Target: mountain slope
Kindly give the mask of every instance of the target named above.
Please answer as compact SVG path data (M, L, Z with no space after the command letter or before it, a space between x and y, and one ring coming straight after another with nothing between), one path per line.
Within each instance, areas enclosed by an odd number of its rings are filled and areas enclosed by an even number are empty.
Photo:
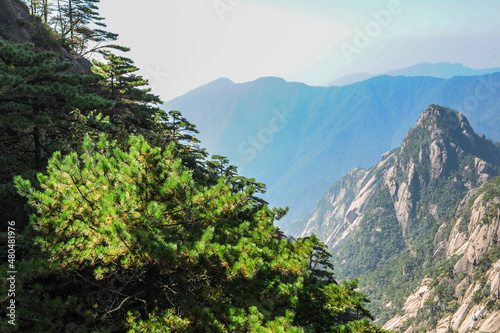
M29 10L26 4L22 1L6 0L0 0L0 38L13 43L33 43L35 47L38 51L43 50L57 52L59 62L72 62L74 66L71 71L75 73L84 74L92 74L92 63L87 59L83 57L75 57L63 47L61 47L60 43L54 35L40 20L30 17Z
M400 331L415 332L424 327L427 332L446 332L451 331L463 333L473 330L481 332L498 332L500 328L500 303L499 299L500 271L500 249L498 242L500 235L500 218L499 214L500 192L500 178L496 177L479 188L469 192L461 202L450 224L444 223L437 232L433 258L437 263L444 261L445 265L435 265L421 281L419 286L406 298L402 311L385 323L384 328Z
M497 303L486 290L482 297L451 292L452 288L476 288L475 279L483 279L480 285L483 290L488 283L493 287L496 269L494 264L500 257L497 242L500 235L498 209L500 199L500 151L492 142L476 134L464 116L450 109L431 104L406 136L401 147L384 155L378 164L367 170L355 169L340 179L319 202L313 215L307 222L301 236L316 233L331 247L334 265L339 279L360 275L362 287L374 301L373 309L382 324L391 329L424 328L428 331L435 329L439 322L441 326L450 326L453 320L454 329L464 330L477 309L491 300L490 307ZM483 313L484 320L495 320L500 314L498 310ZM472 301L479 307L473 308Z
M343 86L348 85L359 82L364 81L373 77L377 76L376 74L362 73L352 73L354 74L350 74L339 77L323 85L327 87L336 86Z
M264 78L244 84L236 84L226 79L218 80L171 101L165 104L163 108L180 110L188 119L197 124L203 145L216 154L228 156L233 163L239 166L242 174L253 177L267 184L269 190L265 198L273 205L290 206L290 212L280 226L287 232L287 222L310 215L316 202L341 175L356 166L367 167L376 163L382 153L399 145L408 129L413 125L425 107L433 103L448 105L466 114L477 130L495 140L500 140L500 119L497 114L500 107L500 73L476 77L457 77L447 80L428 77L378 77L345 87L311 87L301 83L290 83L278 78Z

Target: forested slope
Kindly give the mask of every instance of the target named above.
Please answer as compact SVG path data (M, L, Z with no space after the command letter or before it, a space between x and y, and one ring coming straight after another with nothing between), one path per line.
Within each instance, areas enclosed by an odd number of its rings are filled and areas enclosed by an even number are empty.
M127 48L111 44L117 35L107 32L98 11L99 0L31 1L27 4L18 1L2 0L9 15L0 15L0 169L1 238L0 331L5 332L374 332L383 331L370 321L366 297L358 291L356 281L335 282L325 245L314 236L295 240L289 239L273 225L286 213L285 209L269 207L261 197L265 185L239 175L222 155L210 159L195 137L197 130L179 111L164 112L157 107L162 101L150 92L147 81L138 75L133 60L123 56ZM93 42L101 42L104 47L92 48ZM74 70L79 63L85 71ZM81 59L85 54L92 62ZM101 57L92 59L95 51Z

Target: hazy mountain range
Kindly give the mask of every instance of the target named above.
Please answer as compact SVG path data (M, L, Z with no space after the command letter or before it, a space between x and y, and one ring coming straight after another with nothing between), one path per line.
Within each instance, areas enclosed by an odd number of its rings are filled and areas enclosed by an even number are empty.
M227 79L219 79L166 103L163 108L179 110L198 127L202 143L211 153L228 156L232 163L239 166L240 173L248 177L255 177L269 187L265 197L272 205L289 206L290 212L279 225L289 232L293 227L287 222L309 216L318 200L339 177L354 167L367 167L377 162L382 154L398 146L408 130L415 122L423 109L430 104L446 105L465 114L477 131L496 141L500 140L500 73L482 76L456 77L445 79L430 77L381 76L344 87L313 87L272 77L262 78L252 82L236 84Z
M324 86L342 86L360 82L379 75L400 76L428 76L447 79L456 76L472 76L489 74L497 72L500 72L500 68L480 69L477 70L469 68L461 64L439 63L424 63L379 74L359 73L346 75L333 80L325 84Z
M64 74L56 64L66 60L75 64L74 73L90 73L91 63L83 58L76 59L57 41L65 39L32 14L49 3L0 0L0 55L7 66L0 66L3 113L26 116L25 124L12 124L10 116L2 120L0 208L9 230L0 246L10 253L2 270L20 268L17 283L13 274L1 286L19 291L15 296L11 289L0 303L9 302L8 312L0 309L0 317L12 319L0 323L0 332L70 331L266 331L304 331L375 331L369 322L352 322L368 315L361 303L370 300L369 311L377 324L396 333L500 332L500 85L500 69L473 70L458 64L422 64L380 75L356 74L337 80L337 87L314 87L273 77L237 84L227 79L219 79L164 104L166 110L180 110L200 131L198 137L211 154L226 155L242 174L268 184L265 198L273 205L290 206L290 213L277 224L284 234L271 225L275 213L259 205L242 179L219 179L219 174L232 174L233 169L216 164L195 165L199 155L184 143L186 124L176 116L164 128L155 126L150 110L137 110L138 105L149 105L150 96L141 95L131 67L125 76L117 76L125 90L118 92L122 102L139 92L139 99L108 111L114 126L83 123L67 114L73 101L66 96L45 94L66 85L72 92L84 91L89 78ZM116 67L111 76L94 86L99 95L80 96L84 106L110 97L109 108L115 103ZM149 149L141 140L125 145L127 136L142 131L154 145L172 143L181 150L177 152ZM52 158L46 173L30 185L35 173L43 171L51 150L71 151L83 139L86 155L76 150L65 158ZM105 140L95 146L83 137L90 128L116 142L105 148ZM15 46L3 38L16 42L34 41L34 46ZM59 7L58 19L67 23L66 12ZM17 192L11 180L16 174L27 180L16 178ZM359 277L359 284L341 283ZM31 53L49 49L55 54ZM107 185L94 187L93 179ZM137 204L124 206L124 199Z

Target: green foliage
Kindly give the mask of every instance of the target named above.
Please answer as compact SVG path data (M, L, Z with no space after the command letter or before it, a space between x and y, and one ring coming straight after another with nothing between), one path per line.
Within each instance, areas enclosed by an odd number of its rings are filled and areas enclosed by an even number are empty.
M184 165L191 169L195 169L199 166L206 163L203 167L213 172L210 162L204 163L203 161L208 155L208 153L198 145L200 141L195 136L198 132L195 125L190 122L184 117L180 111L172 110L167 113L162 111L157 113L154 118L153 135L154 137L152 142L160 146L173 142L178 149ZM226 177L229 179L233 176L228 174ZM235 167L230 167L235 170Z
M35 52L32 44L12 44L0 39L0 122L0 212L4 221L11 219L18 221L20 226L27 224L27 216L22 207L26 202L16 195L12 182L12 176L20 174L27 178L34 179L35 170L41 171L45 167L47 159L55 150L68 151L77 147L82 139L82 134L88 131L110 131L108 120L94 113L95 109L105 110L111 107L113 103L96 95L94 86L99 80L99 76L90 76L70 73L73 64L56 62L57 54L45 51Z
M102 45L100 43L116 41L119 35L103 30L106 26L103 18L99 16L99 10L98 6L101 0L61 0L54 4L54 11L48 20L52 23L55 31L59 34L61 39L64 44L77 54L82 55L102 50L104 48L114 48L121 49L121 47L113 44L106 44ZM96 44L92 49L87 48L92 41Z
M500 198L500 176L498 176L488 181L483 187L483 191L484 195L482 200L483 204L487 204L486 203L491 201L495 198Z
M396 218L394 208L388 188L384 186L375 196L371 205L372 209L363 217L358 230L348 245L335 254L334 261L340 276L350 278L374 271L379 266L383 265L394 256L401 252L405 247L403 236L399 223ZM349 258L349 265L340 265L345 258Z
M102 76L100 95L114 102L113 108L108 113L112 122L116 124L123 123L128 128L132 127L137 130L151 127L152 116L159 112L158 105L162 103L159 97L150 93L151 89L147 87L148 81L135 74L139 69L135 67L133 61L129 58L118 56L108 51L102 51L101 54L106 62L101 62L93 59L93 72Z
M483 277L486 272L490 269L493 263L500 259L500 246L496 245L498 246L493 247L490 251L486 253L478 260L477 264L478 270L475 276L476 279L479 279Z
M36 168L41 170L43 166L43 155L52 153L47 144L46 135L68 135L71 131L72 120L69 113L77 108L83 112L111 107L112 103L100 97L89 91L88 86L96 83L99 77L67 73L72 67L71 63L53 64L57 54L50 52L33 53L31 44L11 44L0 39L0 107L2 111L0 118L0 128L3 142L11 142L16 145L18 140L31 136Z
M437 216L441 218L456 211L456 207L467 191L467 189L463 182L455 181L460 177L456 172L451 172L450 176L432 180L420 193L420 199L419 206L423 208L419 213L423 215L430 204L435 205Z
M146 320L141 319L140 315L136 314L128 313L127 322L130 328L128 332L132 333L149 331L152 332L180 332L187 329L189 325L189 320L178 317L173 310L168 310L160 315L153 314Z
M377 332L381 330L368 322L369 314L365 309L366 297L357 290L357 281L338 284L334 281L325 246L315 236L293 241L278 236L273 220L284 213L253 199L256 187L252 185L237 191L223 174L214 181L209 172L204 181L193 178L193 172L185 167L174 142L164 148L150 146L141 136L131 136L127 150L122 149L102 134L97 142L86 136L80 155L74 152L64 156L59 152L49 161L46 174L38 174L41 191L33 188L29 181L16 176L16 186L38 213L32 216L31 224L36 235L35 242L47 256L49 265L30 272L23 282L23 287L38 286L44 274L67 275L66 284L50 284L51 291L42 303L58 305L58 311L49 317L55 325L69 324L60 316L71 318L72 328L82 331L128 329L133 332L158 330L192 332L227 332L232 331L275 332ZM20 330L48 329L43 322L25 321ZM71 307L76 303L86 305L77 311ZM28 304L21 311L34 311Z

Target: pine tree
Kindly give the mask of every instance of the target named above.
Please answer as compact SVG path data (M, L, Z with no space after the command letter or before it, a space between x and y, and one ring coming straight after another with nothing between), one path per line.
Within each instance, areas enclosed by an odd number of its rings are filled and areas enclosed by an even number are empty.
M51 12L52 2L48 0L29 0L28 5L30 10L30 14L35 17L36 16L41 17L44 23L48 23L49 21L49 16Z
M52 18L55 30L59 33L64 44L71 48L77 55L84 55L102 50L104 48L113 48L122 49L122 47L112 44L100 45L104 42L112 42L117 40L118 34L112 33L105 30L106 25L103 17L99 16L99 9L98 5L101 0L57 0L56 11ZM94 43L93 47L89 49L89 43ZM98 28L92 28L94 24Z
M160 111L158 107L162 102L159 97L151 93L151 89L147 87L148 81L135 74L139 70L129 58L118 56L108 51L102 51L105 62L93 60L93 72L99 74L104 79L100 82L102 87L100 92L102 96L113 101L114 105L109 114L111 121L117 123L125 123L128 128L132 127L136 129L150 129L152 126L153 116Z
M184 166L192 170L194 170L201 166L205 167L203 161L208 155L207 152L199 146L200 141L194 136L199 133L199 132L194 124L187 120L180 111L172 110L167 113L159 113L157 119L157 130L165 137L168 142L173 142L177 147L180 153Z
M223 176L234 192L239 192L244 191L249 188L253 188L256 195L252 194L252 200L259 204L269 204L256 194L261 194L266 192L266 185L260 182L256 182L255 178L249 178L238 175L237 166L230 165L227 157L219 155L213 155L211 160L206 162L205 165L213 179L217 179ZM287 210L283 210L282 216L286 214ZM278 220L281 217L277 217Z
M57 152L49 162L46 175L38 174L41 190L34 189L27 180L17 177L16 186L38 213L32 217L32 225L37 233L36 243L48 254L52 272L66 275L66 281L79 276L82 284L79 288L53 285L63 302L47 298L39 302L59 308L49 322L56 323L63 322L62 314L81 330L128 330L132 332L154 331L211 332L284 331L291 332L381 332L367 321L363 295L355 290L356 283L335 284L324 278L315 262L322 262L324 246L314 237L293 241L278 238L272 221L283 212L257 203L252 198L255 188L251 186L242 191L234 191L222 175L214 185L207 186L193 177L193 172L184 167L176 145L173 141L166 148L152 147L141 136L131 136L128 150L122 150L102 134L97 142L86 136L81 154L74 152L64 156ZM25 320L23 330L44 329L40 322ZM46 268L25 276L47 276ZM39 283L33 278L24 282L22 288ZM75 303L89 305L77 311L70 306ZM29 314L29 304L18 310ZM90 296L104 292L105 297Z
M0 142L18 144L21 139L32 137L30 150L33 154L34 167L41 171L44 165L44 156L50 156L53 151L48 145L50 141L48 134L59 136L68 135L75 120L71 112L77 109L84 114L88 111L99 109L104 110L112 106L112 102L99 97L85 88L98 82L99 77L67 73L72 67L73 63L54 63L57 56L54 52L33 53L33 44L12 44L0 39L0 110ZM54 151L61 148L54 146Z

